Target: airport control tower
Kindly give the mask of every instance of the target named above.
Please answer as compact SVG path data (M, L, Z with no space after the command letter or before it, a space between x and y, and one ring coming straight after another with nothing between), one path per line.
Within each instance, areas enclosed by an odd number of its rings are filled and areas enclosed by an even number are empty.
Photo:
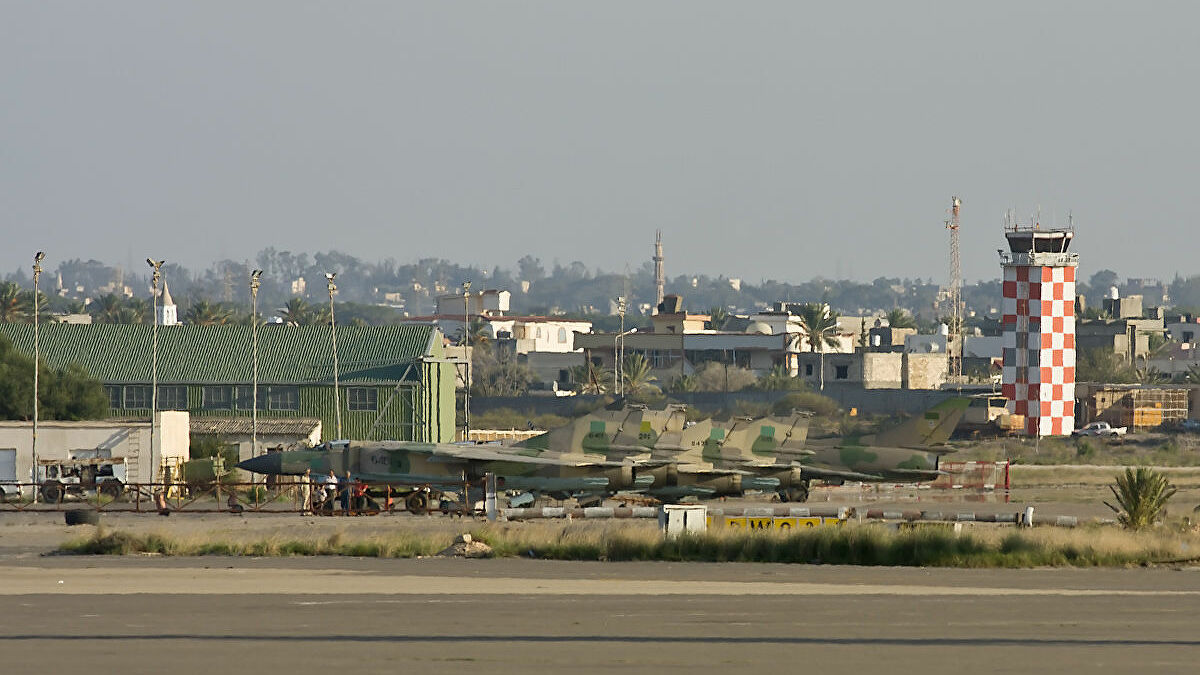
M1074 229L1042 229L1038 224L1020 225L1010 221L1004 228L1010 251L1000 251L1003 273L1003 357L1002 386L1010 412L1025 416L1025 434L1033 436L1064 435L1074 430L1075 348L1075 279L1078 255L1068 252Z

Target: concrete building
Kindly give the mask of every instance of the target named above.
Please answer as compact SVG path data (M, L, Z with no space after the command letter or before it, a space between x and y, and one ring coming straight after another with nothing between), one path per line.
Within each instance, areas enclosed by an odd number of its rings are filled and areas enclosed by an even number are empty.
M881 352L862 351L851 354L831 353L822 354L809 352L798 354L799 376L815 389L821 385L820 368L824 365L824 385L855 385L867 389L941 389L947 380L947 360L944 353L925 354L901 352Z
M1002 391L1011 404L1011 412L1026 417L1026 434L1036 436L1069 434L1074 428L1076 344L1074 308L1075 302L1075 276L1079 256L1068 251L1074 231L1062 229L1043 230L1036 224L1032 226L1010 225L1005 232L1010 251L1000 251L1003 270L1003 296L1002 321L1004 328Z
M1151 335L1163 335L1164 331L1163 319L1157 318L1123 318L1112 319L1083 320L1076 322L1076 347L1078 351L1102 350L1120 355L1128 362L1140 365L1150 354Z
M109 462L100 462L96 468L101 477L118 479L123 483L156 482L162 479L164 467L177 467L189 458L189 416L187 412L164 411L157 414L153 449L151 445L151 424L149 418L139 420L39 421L38 436L39 481L47 478L69 482L51 463L78 460L113 460ZM13 483L29 483L32 476L32 422L0 421L0 489L7 495L15 492ZM22 496L33 496L27 486Z

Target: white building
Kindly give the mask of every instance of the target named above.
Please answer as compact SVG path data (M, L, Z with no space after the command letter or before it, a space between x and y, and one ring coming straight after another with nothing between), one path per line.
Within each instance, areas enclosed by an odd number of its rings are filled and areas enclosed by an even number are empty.
M176 466L190 458L189 413L181 411L163 411L158 413L154 436L154 448L151 448L151 425L149 420L41 421L38 426L38 460L42 467L41 478L46 478L46 462L95 459L114 459L105 470L123 483L157 482L161 480L163 466ZM13 483L29 483L32 476L32 422L0 421L0 488L9 494ZM23 491L27 498L30 494L27 486Z

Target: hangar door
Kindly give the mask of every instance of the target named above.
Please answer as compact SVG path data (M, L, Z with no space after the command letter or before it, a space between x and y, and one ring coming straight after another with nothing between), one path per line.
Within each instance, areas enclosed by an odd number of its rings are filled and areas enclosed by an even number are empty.
M0 481L16 481L16 449L0 449Z

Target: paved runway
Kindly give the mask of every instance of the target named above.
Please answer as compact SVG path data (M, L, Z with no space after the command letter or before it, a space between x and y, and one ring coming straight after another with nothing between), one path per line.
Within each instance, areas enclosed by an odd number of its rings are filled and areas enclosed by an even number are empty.
M941 570L740 564L576 563L519 560L203 559L8 557L0 560L0 664L6 672L57 672L66 663L85 672L208 673L236 670L331 672L343 667L357 671L478 672L739 672L756 667L778 672L1013 672L1194 672L1200 656L1200 572L1191 569L1077 570Z

